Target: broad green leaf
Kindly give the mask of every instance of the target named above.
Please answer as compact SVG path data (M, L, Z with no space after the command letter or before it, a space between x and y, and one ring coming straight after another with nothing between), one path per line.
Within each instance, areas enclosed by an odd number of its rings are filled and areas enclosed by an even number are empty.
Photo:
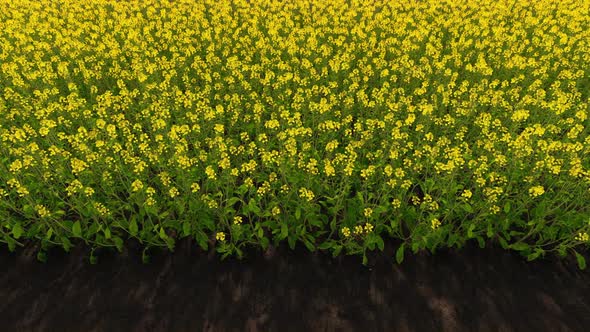
M403 261L404 257L405 243L401 243L403 244L397 249L396 254L396 260L398 264L401 264Z
M476 226L475 224L471 224L468 228L468 238L473 238L474 236L473 230L474 230Z
M73 224L72 229L73 235L76 237L81 237L82 233L80 221L77 221Z
M488 223L487 228L487 232L486 234L488 238L492 238L494 234L492 224L490 223Z
M189 236L191 231L191 226L190 222L184 222L182 227L183 229L183 235L185 236Z
M512 244L510 247L511 249L519 251L523 251L528 249L531 247L528 244L524 243L515 243L517 244Z
M577 252L575 252L575 253L579 268L582 270L584 270L586 267L586 262L584 257Z
M46 252L41 250L37 254L37 259L40 261L44 263L47 262L47 256Z
M485 241L483 237L479 236L476 237L480 248L485 248Z
M316 249L312 242L305 238L304 237L302 241L306 247L310 252L314 252Z
M165 231L163 227L161 227L159 233L160 238L164 240L165 240L169 237L168 236Z
M509 244L507 242L503 237L499 236L498 238L499 242L503 249L507 249L509 248Z
M264 231L262 227L259 227L257 233L258 238L263 238L264 236Z
M119 252L122 252L123 248L123 241L120 237L116 236L114 238L113 236L113 241L116 247Z
M106 239L110 239L111 237L111 233L110 228L106 227L104 230L105 237Z
M280 233L279 240L281 240L287 237L288 235L288 227L286 223L282 223Z
M288 238L288 243L291 250L295 249L296 245L296 238L293 236L289 237Z
M13 226L12 231L12 235L13 235L15 239L19 239L23 233L23 230L20 224L21 223L17 223Z
M463 208L466 212L471 213L473 213L473 207L472 209L471 205L467 204L463 204Z
M270 242L268 238L264 237L262 239L261 237L260 243L263 250L266 250L269 246Z
M511 208L511 206L510 202L507 202L504 206L504 211L505 213L509 213Z
M240 198L236 197L232 197L230 198L229 198L226 204L228 206L233 206L236 202L240 201Z
M66 252L69 252L72 246L71 242L70 241L66 236L62 236L61 238L60 236L61 243L62 241L62 246Z
M253 212L257 215L259 215L261 212L260 208L257 205L255 200L250 200L248 204L249 210Z
M381 252L382 251L384 250L384 242L382 238L378 235L376 235L375 239L377 246Z
M135 217L132 217L129 225L129 229L130 233L132 236L136 236L138 232L138 225Z
M195 239L199 245L203 250L207 250L208 248L208 241L207 237L205 233L201 231L198 231L195 235Z

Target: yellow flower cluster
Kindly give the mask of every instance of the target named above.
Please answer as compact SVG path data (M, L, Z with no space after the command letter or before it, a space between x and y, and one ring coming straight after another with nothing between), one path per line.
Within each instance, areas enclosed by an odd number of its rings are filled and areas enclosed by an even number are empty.
M441 225L441 223L437 218L433 218L431 221L431 227L434 231L435 230Z
M225 233L223 232L217 232L216 235L216 240L221 241L221 242L225 241Z
M535 197L539 196L545 193L544 187L542 186L534 186L530 188L529 191L530 196Z
M311 201L313 200L315 196L313 192L310 190L306 188L300 188L299 192L299 196L302 198L306 199L307 201Z
M590 236L585 232L581 232L576 235L575 240L583 242L588 242L590 240Z

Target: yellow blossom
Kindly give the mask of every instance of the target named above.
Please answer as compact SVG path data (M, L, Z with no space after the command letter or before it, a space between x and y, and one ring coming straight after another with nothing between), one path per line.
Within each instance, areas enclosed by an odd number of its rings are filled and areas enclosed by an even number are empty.
M344 236L345 237L349 237L351 234L350 229L347 227L343 227L341 230L341 231Z
M217 232L216 235L216 240L223 242L225 241L225 233L223 232Z
M542 186L534 186L530 188L529 191L530 196L535 197L539 196L545 193L544 187Z

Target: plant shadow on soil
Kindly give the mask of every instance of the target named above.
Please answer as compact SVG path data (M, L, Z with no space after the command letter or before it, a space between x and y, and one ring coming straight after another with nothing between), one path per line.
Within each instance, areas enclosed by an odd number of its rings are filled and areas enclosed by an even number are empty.
M152 250L149 264L142 264L140 244L129 242L123 252L110 251L102 252L96 265L89 264L89 249L79 245L67 253L60 248L49 250L47 263L37 262L35 249L29 246L11 253L5 248L0 249L0 316L4 331L354 331L590 331L590 270L579 271L574 260L550 258L529 262L517 254L495 247L480 248L469 243L461 249L438 250L434 255L429 253L407 254L403 265L396 265L394 257L398 243L387 243L384 252L370 253L368 267L362 266L360 257L350 256L332 258L329 254L311 253L300 244L293 250L281 247L265 253L249 252L243 260L231 258L222 261L212 252L203 252L194 242L180 241L174 253Z

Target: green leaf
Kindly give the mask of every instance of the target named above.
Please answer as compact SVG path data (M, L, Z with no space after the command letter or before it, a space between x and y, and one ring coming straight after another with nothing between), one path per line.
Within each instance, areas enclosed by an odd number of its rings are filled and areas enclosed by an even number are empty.
M288 227L286 223L282 223L281 226L280 234L279 236L279 240L285 239L288 235Z
M487 234L486 234L488 238L492 238L494 234L492 224L490 223L488 223L487 230Z
M463 204L463 206L462 206L465 211L469 213L473 213L473 207L472 209L471 205L467 204Z
M257 215L259 215L261 212L260 208L256 205L256 201L254 200L250 200L248 204L249 210L253 212Z
M313 243L308 239L304 237L303 240L303 242L306 247L310 252L314 252L316 249Z
M240 198L236 197L232 197L230 198L229 198L226 204L226 206L233 206L236 202L240 201Z
M318 246L318 249L325 250L331 248L333 245L333 241L327 241L323 243Z
M269 246L270 242L268 238L264 237L260 240L260 243L263 250L266 250Z
M474 230L476 226L475 224L471 224L468 229L468 238L472 238L474 237L473 230Z
M528 255L527 258L528 261L531 261L537 258L542 254L544 253L544 250L539 248L535 249L535 252Z
M92 265L96 265L97 263L97 257L93 255L92 254L89 258L90 264Z
M59 238L62 242L62 246L66 252L69 252L72 246L72 245L70 241L67 237L63 236Z
M384 250L384 242L382 238L378 235L377 234L375 239L377 246L381 252L382 251Z
M396 229L398 225L399 222L397 218L396 219L392 219L390 222L390 225L392 229Z
M190 222L184 222L182 227L183 231L183 235L185 236L189 236L191 231L191 226Z
M72 229L73 235L76 237L81 237L82 234L81 225L79 221L77 221L73 224Z
M523 251L528 249L530 248L528 244L524 243L515 243L517 244L512 244L510 247L511 249L519 251Z
M159 235L161 239L165 240L169 237L168 236L165 231L163 227L160 227Z
M405 243L404 243L397 249L396 254L396 260L398 264L401 264L403 261L404 257Z
M301 216L301 209L302 208L298 207L295 212L295 216L296 220L300 220Z
M363 259L362 263L365 267L368 263L368 259L366 255L367 254L363 254Z
M498 238L499 242L503 249L507 249L509 248L509 244L507 242L503 237L499 236Z
M579 252L574 251L576 256L577 262L580 269L583 270L586 268L586 262L584 257L578 253Z
M205 233L201 231L198 231L195 235L195 239L199 245L203 250L207 250L208 248L208 241L207 237Z
M175 242L174 238L168 237L169 238L165 239L166 244L169 250L173 252L174 250Z
M480 248L485 248L485 241L483 237L479 236L476 237Z
M257 233L258 238L263 238L264 236L264 231L262 227L259 227Z
M511 206L510 202L507 202L504 206L504 211L505 213L509 213L509 212L511 208Z
M9 249L10 252L14 252L16 248L16 241L5 234L5 236L4 237L8 245Z
M130 233L132 236L136 236L138 232L138 225L135 217L132 217L129 225L129 229Z
M338 245L334 247L334 251L332 252L332 256L335 257L339 255L342 250L343 246L342 245Z
M47 255L45 251L42 250L37 253L37 259L42 262L45 263L47 262Z
M145 248L144 249L142 253L142 262L145 264L149 263L150 259L150 257L147 251L148 248L147 247Z
M111 233L110 228L106 227L104 230L105 237L106 239L110 239L111 237Z
M412 244L411 248L413 252L413 253L417 253L419 251L420 247L420 243L419 242L416 242L412 243Z
M120 237L116 236L114 238L113 236L113 241L118 251L121 252L123 251L123 241Z
M23 233L23 230L20 224L21 223L17 223L13 226L12 231L12 235L13 235L15 239L19 239Z
M295 236L290 236L292 237L288 237L288 243L291 250L294 250L296 245L296 240Z

